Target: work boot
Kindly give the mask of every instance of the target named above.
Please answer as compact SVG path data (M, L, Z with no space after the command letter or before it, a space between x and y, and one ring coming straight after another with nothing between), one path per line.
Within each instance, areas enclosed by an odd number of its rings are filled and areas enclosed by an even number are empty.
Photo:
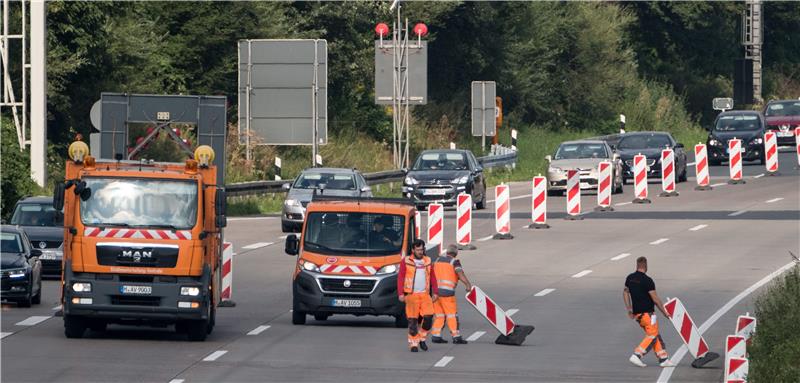
M631 356L629 359L630 362L637 366L641 367L645 367L647 366L641 359L641 357L634 353Z
M413 346L410 348L410 352L416 353L417 351L418 353L418 348L417 346Z
M453 343L456 344L468 344L468 341L464 340L461 336L458 336L453 338Z
M448 343L446 340L439 336L432 336L431 340L433 344L434 343L444 344Z
M661 359L659 366L662 367L674 367L676 366L670 359L666 358L662 360Z
M419 348L423 350L423 351L427 351L428 349L428 347L425 341L420 341L419 344Z

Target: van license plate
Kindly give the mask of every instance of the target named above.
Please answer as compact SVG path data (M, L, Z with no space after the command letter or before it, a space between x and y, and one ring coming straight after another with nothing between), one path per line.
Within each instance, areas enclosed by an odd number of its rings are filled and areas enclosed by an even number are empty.
M361 307L362 305L362 301L360 300L338 299L332 299L332 306L337 307Z
M136 286L124 285L120 287L120 292L123 294L149 295L152 294L152 286Z

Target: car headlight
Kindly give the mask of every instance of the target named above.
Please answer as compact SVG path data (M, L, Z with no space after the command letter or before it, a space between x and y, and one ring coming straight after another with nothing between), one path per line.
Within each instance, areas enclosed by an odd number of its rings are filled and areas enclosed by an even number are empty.
M303 269L305 269L307 271L320 272L319 267L315 264L311 262L305 261L303 264Z
M763 139L760 137L756 137L750 142L753 144L759 145L763 143Z
M92 288L91 283L83 282L77 282L72 284L72 288L74 292L80 292L78 293L85 292L91 292Z
M180 295L191 296L198 296L200 293L200 288L198 287L192 287L182 286L180 290Z
M18 270L13 270L8 273L9 278L15 279L22 278L26 277L26 270L22 269Z
M410 176L407 176L404 181L405 184L408 185L415 185L419 183L417 180Z
M292 199L288 199L284 202L286 206L294 206L298 207L301 206L299 200Z
M465 184L468 182L469 176L467 175L453 179L453 181L452 182L456 184Z
M398 270L398 264L391 264L383 267L378 270L376 274L378 275L387 274L392 274L397 272Z
M715 139L710 139L708 143L712 146L717 146L721 144L720 141L719 141Z
M564 170L558 167L556 167L551 166L548 170L549 172L558 173L563 173L564 171Z

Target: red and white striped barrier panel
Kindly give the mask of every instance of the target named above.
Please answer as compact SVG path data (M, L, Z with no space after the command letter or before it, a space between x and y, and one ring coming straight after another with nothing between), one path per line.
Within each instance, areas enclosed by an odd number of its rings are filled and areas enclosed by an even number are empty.
M710 179L708 165L708 158L706 145L700 143L695 146L695 156L696 178L697 186L694 190L711 190L710 183Z
M740 139L734 138L728 141L729 161L729 165L730 183L742 183L742 143Z
M641 154L636 154L633 159L634 187L634 197L635 195L634 203L649 203L648 194L647 162L647 157Z
M414 226L415 234L415 238L420 238L421 215L418 210L416 211L415 212L415 228Z
M744 337L739 335L730 335L726 337L726 352L725 354L726 360L732 358L746 358L746 341Z
M233 247L231 242L223 242L222 263L221 278L220 301L219 306L225 307L226 306L231 306L235 305L232 300L232 292L233 270L232 262L233 256Z
M546 207L547 185L547 179L543 176L534 176L532 184L532 223L528 228L549 228L549 226L546 222Z
M192 233L188 230L156 230L134 229L118 229L110 228L102 229L95 227L85 227L84 232L84 237L103 238L132 239L183 240L192 240Z
M510 195L509 186L504 184L495 186L495 221L496 233L494 237L496 239L509 239L513 238L510 233Z
M598 166L598 180L597 201L598 207L594 210L601 211L612 211L611 204L611 192L613 187L612 174L612 163L607 161L601 161Z
M749 369L749 363L748 359L744 358L731 358L725 361L725 368L724 383L746 383Z
M766 159L766 169L769 174L775 174L778 170L779 166L778 161L778 157L777 138L775 133L771 131L767 131L764 136L764 148Z
M580 219L581 207L581 193L579 172L573 169L567 171L566 193L567 199L567 206L566 204L567 214L566 219L573 220Z
M473 286L466 296L467 301L486 319L503 335L508 335L514 330L515 324L511 318L490 298L477 286Z
M431 244L436 244L441 245L443 242L443 205L434 203L428 205L428 222L427 220L428 242Z
M800 127L796 127L794 131L796 146L795 150L797 155L798 164L798 168L800 168Z
M373 275L377 272L376 268L369 266L347 265L338 265L327 263L320 266L320 271L325 274L350 274L369 275ZM332 261L336 262L335 257Z
M674 158L674 150L666 148L661 151L661 169L662 167L661 176L662 192L659 196L664 197L676 196L678 195L675 184L675 171L676 173Z
M707 344L700 334L694 322L689 315L681 301L677 298L671 298L664 306L674 327L678 332L681 338L687 346L689 351L696 359L704 357L708 353L709 349Z
M460 249L475 249L471 244L472 238L471 232L472 228L472 199L470 194L462 193L457 196L457 219L456 242Z
M749 312L744 315L738 316L737 320L736 329L734 334L744 337L748 345L751 343L752 337L756 331L757 321L755 317L750 316Z

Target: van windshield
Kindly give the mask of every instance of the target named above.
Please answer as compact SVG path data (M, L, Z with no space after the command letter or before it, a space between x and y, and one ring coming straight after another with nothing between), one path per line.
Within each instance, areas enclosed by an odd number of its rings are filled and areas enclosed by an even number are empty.
M304 250L333 255L382 256L400 253L402 248L405 223L404 216L375 213L340 212L313 212L308 215L304 235Z

